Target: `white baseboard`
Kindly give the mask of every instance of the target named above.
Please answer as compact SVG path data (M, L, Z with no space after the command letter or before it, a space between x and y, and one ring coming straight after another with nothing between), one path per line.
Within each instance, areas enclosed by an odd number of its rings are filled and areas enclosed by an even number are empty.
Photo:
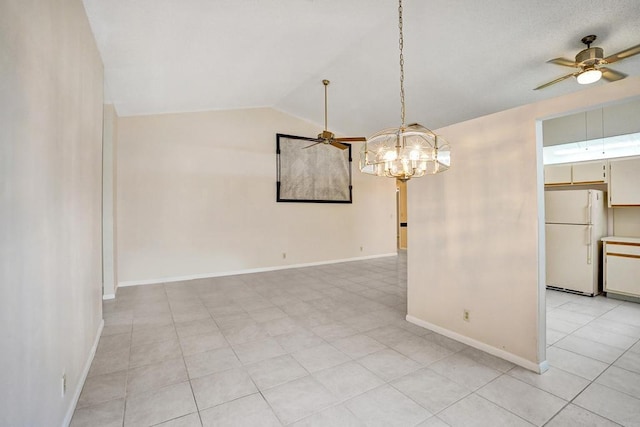
M69 426L74 413L83 387L87 377L96 352L98 345L104 326L104 321L102 318L91 350L88 358L86 362L82 373L80 379L76 384L74 393L65 417L63 423L63 427Z
M540 374L548 370L548 363L544 361L538 364L506 351L468 337L417 318L407 314L406 319L407 321L416 325L430 330L490 354L513 363L522 367Z
M108 300L115 299L115 294L104 294L102 299L104 300Z
M198 274L192 275L167 277L152 279L135 280L119 282L117 287L123 287L143 285L165 283L180 281L237 275L273 271L298 268L339 263L363 260L387 257L393 256L397 256L397 253L383 254L342 259L307 263L278 266L250 269L232 271Z

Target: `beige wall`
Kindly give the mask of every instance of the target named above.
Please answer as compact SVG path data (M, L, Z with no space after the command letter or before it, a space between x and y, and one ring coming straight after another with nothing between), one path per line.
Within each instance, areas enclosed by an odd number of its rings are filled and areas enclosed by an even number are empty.
M446 127L438 131L452 143L452 168L446 173L409 182L409 240L411 244L408 254L408 318L417 323L430 327L533 369L545 359L544 332L544 299L538 300L544 289L544 261L544 246L542 193L541 142L537 140L538 120L640 94L640 77L588 88L569 95L528 105ZM463 309L470 310L470 323L463 320Z
M640 207L617 207L609 210L609 212L613 214L613 235L627 237L640 237Z
M102 65L80 0L58 1L45 0L36 2L15 0L0 2L0 259L0 426L59 426L69 422L101 323L101 137L103 76ZM67 393L62 395L62 374L67 376Z
M270 108L130 117L120 117L118 125L117 193L118 275L120 284L132 284L229 273L233 272L395 253L395 184L393 180L364 176L357 171L357 146L353 145L353 204L276 203L276 132L313 137L320 131L319 127Z
M105 103L103 115L102 165L103 169L102 184L102 218L103 224L102 228L103 242L103 299L114 299L117 287L117 267L116 244L117 227L116 220L116 185L117 131L118 117L113 105Z

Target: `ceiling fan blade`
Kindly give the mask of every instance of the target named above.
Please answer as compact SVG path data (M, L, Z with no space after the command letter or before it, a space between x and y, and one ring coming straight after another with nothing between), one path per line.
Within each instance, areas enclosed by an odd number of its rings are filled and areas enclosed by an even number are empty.
M558 65L576 68L577 64L573 61L565 58L553 58L555 59L548 60L547 63L552 63Z
M607 57L603 60L607 63L610 64L637 54L640 54L640 44L635 46L634 46Z
M534 90L537 90L545 88L564 80L570 77L575 76L579 73L572 73L567 75L566 75L535 88Z
M362 142L366 141L366 138L364 137L344 137L342 138L336 138L332 139L335 141L350 142Z
M342 150L344 150L348 148L348 146L344 144L340 144L342 143L335 141L337 140L333 140L330 142L330 146L331 145Z
M602 78L603 78L609 81L615 81L623 79L628 76L625 74L605 67L601 67L599 70L602 72Z
M322 139L321 141L315 142L315 143L305 147L302 148L305 149L306 149L322 143L323 143Z

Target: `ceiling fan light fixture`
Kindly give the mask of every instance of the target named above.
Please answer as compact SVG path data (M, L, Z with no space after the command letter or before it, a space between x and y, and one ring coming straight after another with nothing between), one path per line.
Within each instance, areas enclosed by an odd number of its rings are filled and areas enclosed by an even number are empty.
M579 84L591 84L597 82L602 76L602 71L595 68L589 68L579 74L576 78Z
M402 0L399 0L398 14L399 13L400 84L401 118L401 127L385 129L367 138L361 149L359 167L361 172L373 175L398 179L404 181L430 174L443 172L449 169L451 162L450 148L448 143L442 138L422 125L416 123L405 126L404 65L403 42Z

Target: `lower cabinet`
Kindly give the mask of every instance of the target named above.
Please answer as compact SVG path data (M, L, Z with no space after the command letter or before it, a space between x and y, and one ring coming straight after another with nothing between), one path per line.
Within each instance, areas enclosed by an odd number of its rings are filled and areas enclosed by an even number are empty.
M640 238L611 237L607 237L603 239L604 273L603 284L605 292L630 297L640 298Z

